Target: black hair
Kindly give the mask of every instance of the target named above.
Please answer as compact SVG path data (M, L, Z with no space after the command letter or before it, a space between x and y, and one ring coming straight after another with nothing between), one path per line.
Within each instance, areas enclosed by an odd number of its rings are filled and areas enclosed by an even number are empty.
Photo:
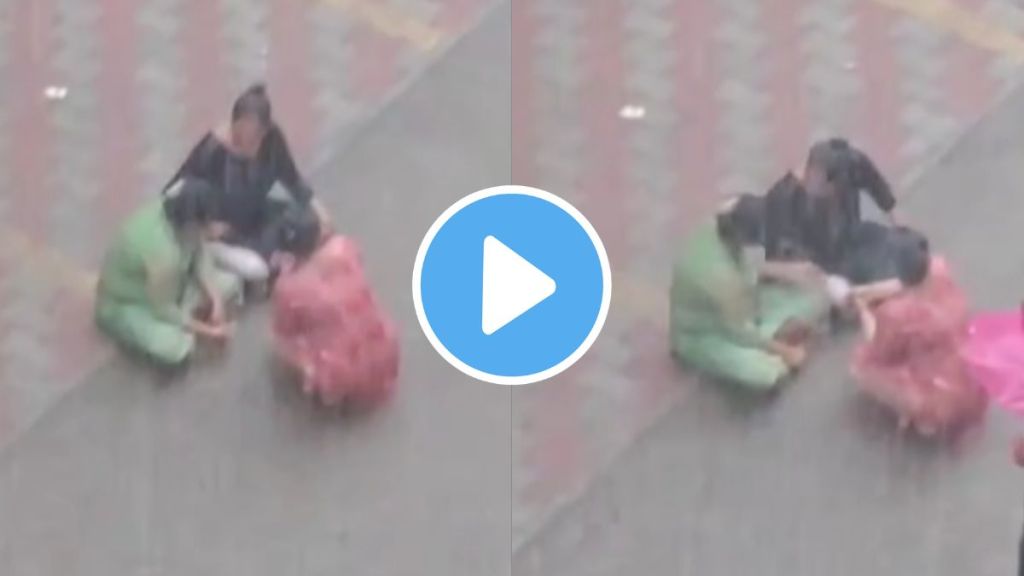
M815 166L821 169L827 181L840 190L868 190L874 192L873 197L891 197L891 187L872 160L864 153L842 138L833 138L813 144L809 152L807 162L807 166Z
M930 246L928 239L921 233L906 227L897 227L892 230L891 241L891 248L894 254L898 276L901 282L906 286L915 286L921 284L928 276L931 261Z
M826 140L820 141L813 144L808 154L807 165L819 168L827 181L839 186L849 183L852 162L855 150L850 146L849 142L841 138L833 138Z
M231 121L235 122L243 118L250 117L256 119L264 129L269 129L273 126L272 109L271 103L264 84L259 83L249 87L235 100L231 112Z
M300 258L306 258L316 251L321 237L321 227L315 211L310 206L300 206L296 204L288 207L282 215L280 223L280 231L279 244L282 249Z
M720 213L717 217L717 225L719 233L722 237L741 246L764 244L765 229L766 203L763 197L751 194L741 194L737 198L733 206L727 211Z
M792 172L788 172L764 194L763 237L766 257L770 260L801 260L806 259L804 214L808 211L809 198L803 183Z
M187 178L169 188L165 196L163 203L165 214L174 228L179 229L189 224L205 225L215 218L215 199L214 190L206 181Z

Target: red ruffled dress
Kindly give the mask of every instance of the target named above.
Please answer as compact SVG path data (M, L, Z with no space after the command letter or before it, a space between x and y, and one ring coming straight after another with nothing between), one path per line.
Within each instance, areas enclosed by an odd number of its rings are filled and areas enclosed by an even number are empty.
M282 359L301 374L305 393L319 397L325 404L336 405L349 400L361 403L382 401L392 393L398 377L399 351L397 329L377 301L366 279L358 245L353 240L339 236L331 239L303 266L278 280L273 299L273 330L276 351Z
M855 354L852 370L866 393L898 414L902 425L911 426L924 435L960 430L983 419L988 400L982 389L975 384L961 352L968 336L969 317L966 299L953 280L947 265L941 258L933 258L928 278L923 284L877 305L874 311L878 328L873 339L860 345Z

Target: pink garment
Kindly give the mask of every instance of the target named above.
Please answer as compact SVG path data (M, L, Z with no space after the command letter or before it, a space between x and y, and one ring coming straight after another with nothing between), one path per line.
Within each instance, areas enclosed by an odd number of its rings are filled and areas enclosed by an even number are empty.
M1008 312L979 314L972 318L967 342L963 354L975 379L997 404L1019 416L1024 416L1024 330L1021 312Z
M960 354L968 336L968 313L966 300L952 278L947 264L936 256L932 261L928 277L923 284L878 304L874 310L877 322L875 338L857 348L852 369L866 393L899 414L902 425L912 425L922 434L929 435L963 428L982 419L987 405L985 394L973 381L968 366Z
M280 356L303 375L303 391L319 397L327 405L336 405L343 401L376 402L390 395L397 381L399 358L397 331L377 302L364 274L359 248L355 242L343 237L333 237L303 266L278 280L274 295L274 332L275 346Z

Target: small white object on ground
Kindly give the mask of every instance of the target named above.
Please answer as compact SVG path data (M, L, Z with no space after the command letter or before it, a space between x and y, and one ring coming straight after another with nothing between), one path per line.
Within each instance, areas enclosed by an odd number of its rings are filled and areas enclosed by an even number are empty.
M620 110L619 114L621 118L630 120L643 119L646 115L646 110L644 107L635 105L625 105Z
M61 100L67 97L68 90L66 86L58 86L52 85L46 87L44 90L44 96L50 100Z

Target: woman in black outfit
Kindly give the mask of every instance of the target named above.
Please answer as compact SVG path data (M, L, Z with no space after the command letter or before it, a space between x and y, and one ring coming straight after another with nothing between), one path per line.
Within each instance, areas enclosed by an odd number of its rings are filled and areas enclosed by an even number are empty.
M888 183L868 156L842 139L832 139L815 143L809 152L802 179L789 172L769 190L766 197L767 215L765 245L767 259L775 261L794 261L809 260L825 273L832 274L841 268L862 217L860 206L860 194L865 191L880 209L889 216L891 223L895 223L894 210L897 203Z
M221 240L210 248L219 266L237 274L250 283L265 281L275 274L280 255L287 252L310 251L311 239L330 229L328 216L297 168L282 130L273 120L270 100L263 85L254 85L240 95L232 107L230 123L207 133L194 148L167 187L186 177L204 180L215 189L218 219L227 225ZM270 192L279 182L288 193L291 202L281 202L270 198Z

